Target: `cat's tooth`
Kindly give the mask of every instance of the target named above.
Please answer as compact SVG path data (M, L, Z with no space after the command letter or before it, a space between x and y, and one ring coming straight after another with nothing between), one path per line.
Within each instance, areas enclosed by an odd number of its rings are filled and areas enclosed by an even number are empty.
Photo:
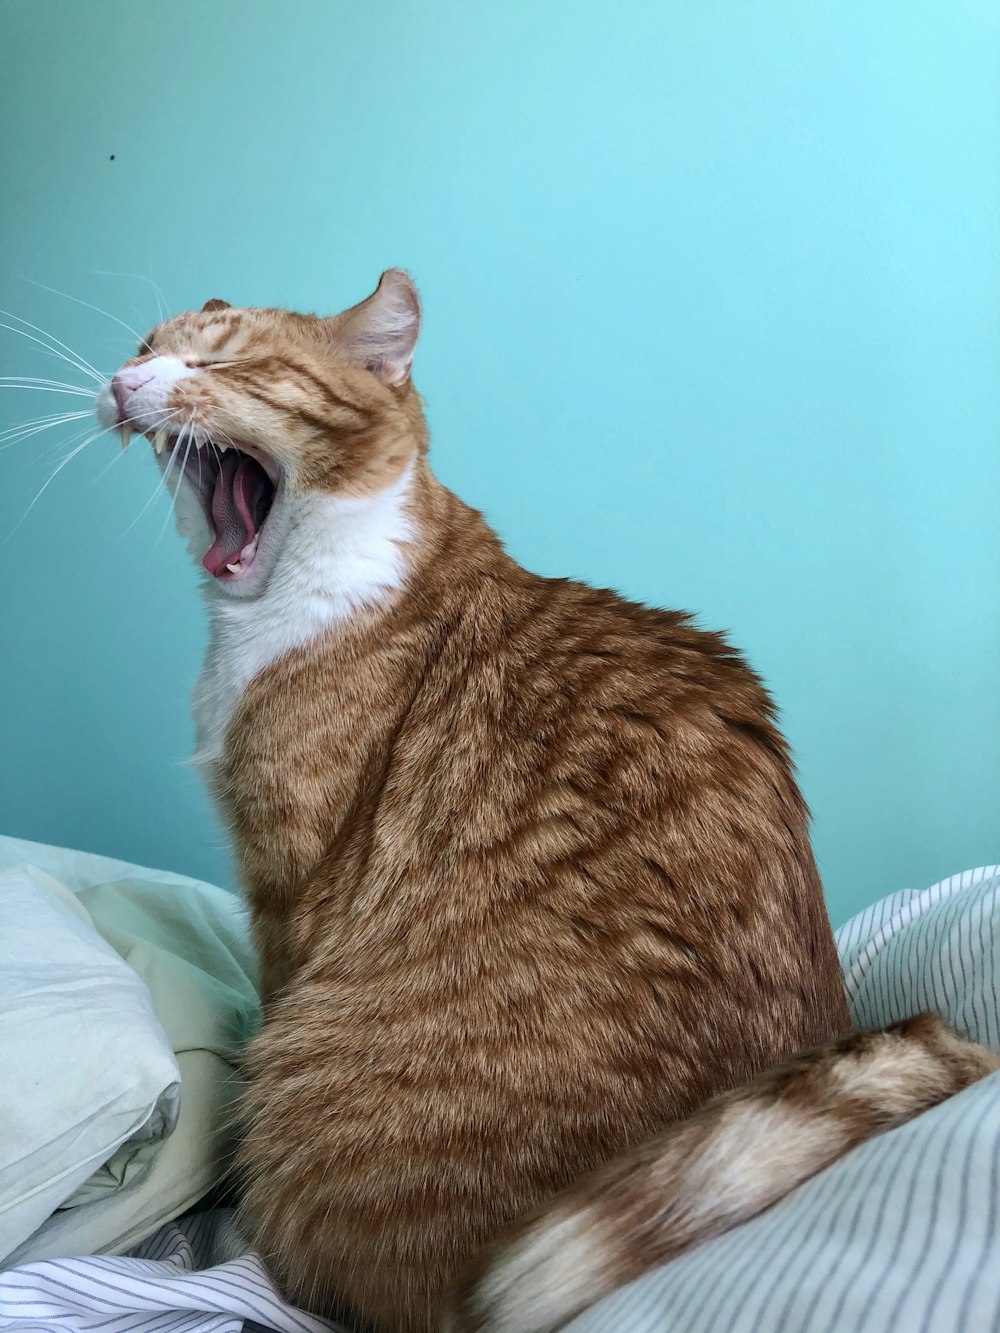
M126 423L121 425L119 429L123 450L127 451L133 431L132 426Z
M161 428L155 432L153 443L155 451L158 455L162 453L166 446L168 439L168 433L165 428Z
M240 551L240 562L247 561L256 553L259 533Z
M227 563L226 567L230 572L235 573L240 572L241 566L239 562L235 563Z

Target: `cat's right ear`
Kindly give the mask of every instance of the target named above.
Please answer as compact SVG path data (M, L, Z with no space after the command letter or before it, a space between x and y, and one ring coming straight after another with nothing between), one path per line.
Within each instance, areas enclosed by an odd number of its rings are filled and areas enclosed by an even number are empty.
M386 385L401 387L408 380L421 324L421 308L415 285L409 275L401 269L389 269L382 274L377 288L366 300L328 321L336 343L353 362L370 371Z
M223 300L214 298L207 301L202 308L202 313L208 313L231 308L231 304Z

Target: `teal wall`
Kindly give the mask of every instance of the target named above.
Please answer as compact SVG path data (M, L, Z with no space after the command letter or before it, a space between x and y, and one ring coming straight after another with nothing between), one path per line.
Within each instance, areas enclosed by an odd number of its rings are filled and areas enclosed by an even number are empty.
M796 752L835 919L886 892L1000 857L1000 335L1000 59L1000 12L994 0L718 0L321 2L0 0L1 306L51 331L105 370L131 351L131 337L109 318L28 284L34 278L139 326L153 322L157 303L147 282L97 271L154 276L175 311L209 298L333 311L367 293L385 265L409 266L423 290L427 320L415 376L429 404L439 476L488 513L522 562L698 612L704 625L727 628L774 687ZM101 475L118 446L105 437L64 468L15 532L10 533L74 433L49 433L0 453L1 825L8 830L222 879L229 875L223 836L185 759L192 745L187 701L205 641L195 579L159 498L135 521L157 483L152 459L136 449ZM51 374L66 368L4 332L2 373ZM47 395L2 392L2 419L15 423L45 410Z

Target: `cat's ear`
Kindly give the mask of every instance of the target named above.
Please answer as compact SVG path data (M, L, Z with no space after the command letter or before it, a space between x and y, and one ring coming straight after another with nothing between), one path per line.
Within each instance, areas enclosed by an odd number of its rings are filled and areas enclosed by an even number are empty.
M407 273L399 269L389 269L383 273L376 289L368 298L330 321L336 343L354 363L372 372L385 384L398 387L408 380L421 323L421 309L415 285Z
M223 300L214 298L207 301L202 308L202 313L208 313L231 308L231 304Z

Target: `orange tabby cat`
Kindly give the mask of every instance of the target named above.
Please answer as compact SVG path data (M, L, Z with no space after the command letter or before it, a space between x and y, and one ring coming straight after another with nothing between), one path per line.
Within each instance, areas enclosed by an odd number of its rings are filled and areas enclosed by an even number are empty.
M481 517L437 482L427 464L428 429L409 373L421 317L412 281L393 269L368 300L332 319L211 303L157 327L100 397L103 422L149 436L175 489L179 525L204 569L212 641L195 697L199 760L232 830L263 968L267 1021L247 1055L251 1084L244 1104L242 1222L292 1299L327 1313L344 1301L365 1324L412 1333L437 1327L449 1287L475 1250L533 1207L621 1153L632 1189L681 1188L678 1170L650 1171L650 1151L677 1166L677 1140L642 1142L793 1053L843 1035L849 1025L841 975L808 838L807 817L766 690L732 647L678 613L649 609L577 583L540 578L516 565ZM553 1303L554 1280L594 1279L596 1295L629 1263L598 1265L600 1230L571 1232L550 1269L515 1263L537 1218L466 1273L451 1316L464 1327L555 1327L580 1301ZM759 1087L705 1112L689 1135L732 1134L732 1107L759 1105ZM787 1086L831 1094L813 1064L781 1074ZM762 1163L726 1221L768 1196ZM795 1180L825 1164L829 1139L795 1159ZM641 1264L671 1250L650 1244L650 1228L634 1237ZM592 1206L596 1186L585 1181L573 1209ZM930 1080L941 1096L970 1074ZM895 1091L896 1113L920 1103ZM854 1044L819 1068L857 1056Z

